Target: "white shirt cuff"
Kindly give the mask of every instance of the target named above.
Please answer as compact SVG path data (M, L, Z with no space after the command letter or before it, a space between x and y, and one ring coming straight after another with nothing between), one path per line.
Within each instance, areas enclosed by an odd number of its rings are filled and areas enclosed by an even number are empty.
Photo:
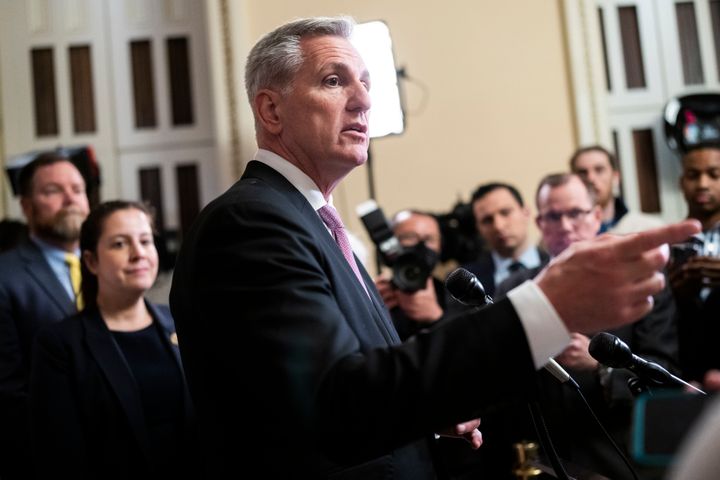
M540 369L547 363L549 358L554 357L565 349L571 340L570 334L554 308L542 291L534 282L529 280L509 292L507 295L517 313L524 328L536 369Z

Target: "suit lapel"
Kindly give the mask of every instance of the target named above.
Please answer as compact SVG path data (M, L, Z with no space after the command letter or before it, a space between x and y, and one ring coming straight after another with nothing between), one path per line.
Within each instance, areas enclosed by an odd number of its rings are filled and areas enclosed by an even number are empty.
M41 250L31 242L29 242L20 248L19 253L25 264L25 269L29 275L47 295L50 300L68 316L76 313L76 308L72 300L66 293L66 291L47 262Z
M279 192L297 209L299 213L308 223L308 228L321 243L324 251L328 254L337 272L341 272L344 284L354 286L351 296L349 291L345 290L352 304L352 312L363 312L368 317L373 319L387 344L395 344L400 342L398 335L381 300L372 280L357 257L355 258L367 288L367 294L358 282L357 278L333 238L329 235L325 225L304 196L282 175L270 167L260 162L250 161L242 178L258 178L274 188ZM355 322L355 328L362 328L362 322Z
M138 387L130 368L118 346L97 310L93 310L82 316L86 335L86 341L90 352L96 361L118 399L141 449L150 461L150 446L142 404Z

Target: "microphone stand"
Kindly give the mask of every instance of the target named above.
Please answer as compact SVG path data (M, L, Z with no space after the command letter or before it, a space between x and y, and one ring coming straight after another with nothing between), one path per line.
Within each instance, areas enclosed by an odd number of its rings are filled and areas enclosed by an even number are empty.
M531 419L540 441L546 452L557 478L564 480L571 480L566 471L554 447L538 401L528 402Z
M552 442L540 405L538 401L533 401L528 403L529 411L532 422L541 443L548 457L557 477L561 480L574 480L569 477ZM493 304L494 302L490 295L484 294L484 299L482 299L482 305L474 305L477 307ZM572 383L576 384L573 379Z

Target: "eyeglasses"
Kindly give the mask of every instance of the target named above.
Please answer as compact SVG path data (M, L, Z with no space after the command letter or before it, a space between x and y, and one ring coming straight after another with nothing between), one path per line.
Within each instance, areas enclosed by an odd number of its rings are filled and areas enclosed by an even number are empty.
M585 210L577 208L566 211L551 211L538 215L539 222L550 224L559 224L564 216L572 223L576 224L582 220L587 215L592 212L592 209Z

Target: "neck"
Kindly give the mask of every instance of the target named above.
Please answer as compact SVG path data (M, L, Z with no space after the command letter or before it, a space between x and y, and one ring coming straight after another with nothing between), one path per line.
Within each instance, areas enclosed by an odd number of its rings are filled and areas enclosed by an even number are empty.
M711 213L703 212L691 212L687 215L689 219L695 219L701 222L703 231L706 231L714 227L720 220L720 211L710 212Z
M152 318L144 302L143 295L123 298L118 298L116 294L111 297L98 293L98 307L106 324L111 331L132 331L139 330L146 327L152 323Z
M518 260L526 250L528 247L529 241L527 240L515 248L504 252L498 251L499 255L505 258L510 258L514 260Z
M43 242L70 253L76 253L79 247L79 240L65 241L53 238L48 238L40 236L33 232L33 235Z
M602 207L603 219L604 222L613 221L615 214L615 202L613 197L611 197L607 204Z
M351 171L341 172L335 172L331 171L333 163L329 161L320 166L310 158L301 152L296 152L281 142L277 141L262 141L258 137L258 147L270 151L274 153L295 166L309 177L315 183L327 201L329 199L334 189L340 182Z

